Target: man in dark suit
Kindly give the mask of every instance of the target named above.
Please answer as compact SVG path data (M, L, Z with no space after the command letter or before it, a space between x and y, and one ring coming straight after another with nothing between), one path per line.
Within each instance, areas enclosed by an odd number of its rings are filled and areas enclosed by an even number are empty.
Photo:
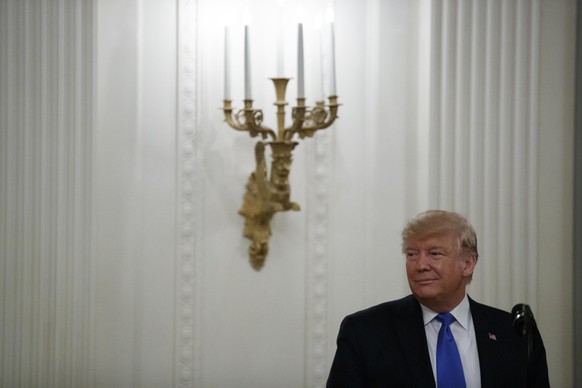
M402 233L402 250L406 257L406 271L412 295L401 299L381 304L348 316L342 322L337 340L337 349L327 383L328 387L506 387L549 387L549 382L545 350L540 334L534 324L531 329L533 346L529 355L530 363L528 368L523 336L513 327L513 316L507 312L475 302L466 293L466 286L470 281L478 259L477 240L474 230L464 217L457 213L437 210L432 210L420 214L408 222ZM452 323L443 325L445 315L451 317ZM444 380L455 374L457 380L453 382ZM454 352L457 362L449 358L450 352ZM445 349L452 341L454 350Z

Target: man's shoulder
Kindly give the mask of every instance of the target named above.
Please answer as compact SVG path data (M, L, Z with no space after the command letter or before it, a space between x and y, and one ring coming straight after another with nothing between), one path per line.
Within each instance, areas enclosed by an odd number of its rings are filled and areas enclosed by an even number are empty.
M386 319L393 319L399 316L406 317L410 316L416 312L420 312L420 307L417 301L411 294L402 298L381 303L356 312L351 314L346 317L346 320L363 322L368 321L376 321Z
M501 320L511 319L511 314L508 312L499 308L477 302L469 297L470 306L472 315L476 314L481 316L488 317L492 319L496 320L503 319Z

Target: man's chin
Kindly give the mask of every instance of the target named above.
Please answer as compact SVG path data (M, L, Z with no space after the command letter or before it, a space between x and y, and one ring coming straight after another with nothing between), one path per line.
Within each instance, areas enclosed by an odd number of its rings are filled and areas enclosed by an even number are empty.
M421 303L426 305L427 304L422 302L426 302L437 299L438 293L433 290L427 289L425 288L427 287L417 287L411 290L413 294Z

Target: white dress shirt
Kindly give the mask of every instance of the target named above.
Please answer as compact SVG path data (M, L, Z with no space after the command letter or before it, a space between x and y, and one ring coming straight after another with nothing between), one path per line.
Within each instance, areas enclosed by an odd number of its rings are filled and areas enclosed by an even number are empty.
M460 354L466 385L467 388L481 388L479 359L475 332L469 302L466 294L461 303L450 312L456 319L450 326L452 332ZM425 306L421 305L423 316L428 346L433 372L436 382L436 351L438 335L441 325L439 321L435 319L438 314Z

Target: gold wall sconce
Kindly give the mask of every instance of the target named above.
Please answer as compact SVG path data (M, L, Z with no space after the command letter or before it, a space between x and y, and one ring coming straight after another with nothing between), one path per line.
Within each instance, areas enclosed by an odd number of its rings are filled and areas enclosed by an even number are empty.
M248 250L250 264L257 271L263 267L269 248L269 238L271 234L270 222L276 212L299 211L301 206L291 201L289 178L292 160L292 151L299 143L293 139L297 137L301 139L313 136L316 131L329 127L336 120L338 109L337 96L329 96L329 103L326 108L324 101L317 101L315 107L305 107L305 98L297 98L297 105L292 110L292 124L285 129L285 95L289 78L271 78L275 86L277 114L277 132L263 125L263 114L261 109L253 109L253 99L244 99L244 108L234 114L230 99L225 99L223 109L226 122L235 130L248 132L251 137L262 137L255 145L256 167L248 179L242 205L239 212L245 219L243 236L251 240ZM272 158L269 172L265 156L265 147L270 147Z
M317 101L314 107L306 107L305 102L303 40L303 31L302 24L298 23L297 66L297 105L291 109L292 124L285 128L286 105L285 94L290 78L282 77L271 78L275 86L276 102L277 132L263 125L263 113L261 109L254 109L251 95L249 33L249 26L245 24L244 70L245 91L244 108L234 113L230 96L230 67L228 26L225 30L225 91L223 106L225 121L235 130L248 132L251 137L262 137L255 145L255 154L256 166L248 179L242 205L239 212L245 219L243 235L251 241L248 251L250 264L256 270L260 270L263 266L269 250L269 238L271 234L271 220L276 212L299 211L301 206L291 201L289 178L292 161L292 151L299 143L294 139L298 138L312 137L316 131L328 128L337 118L338 105L335 87L335 63L333 22L330 22L330 90L329 103L326 107L324 101ZM265 155L266 146L271 148L271 166L268 170ZM282 67L283 63L282 58L278 58L278 64Z

